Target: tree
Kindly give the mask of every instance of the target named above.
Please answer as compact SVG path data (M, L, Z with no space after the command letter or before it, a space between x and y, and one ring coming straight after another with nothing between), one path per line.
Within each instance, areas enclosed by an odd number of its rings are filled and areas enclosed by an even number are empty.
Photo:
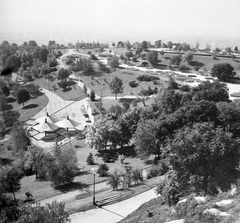
M112 93L115 94L115 100L117 100L117 94L119 94L123 93L123 88L124 90L122 79L121 79L116 76L116 78L115 76L111 82L110 82L109 86Z
M3 86L2 90L3 94L7 97L10 95L10 91L8 87L7 86Z
M29 144L30 146L30 141L29 137L26 132L26 131L21 124L17 123L15 123L11 130L12 146L14 152L16 156L20 159L21 165L22 170L24 170L23 165L24 167L24 156L26 151L27 151Z
M97 172L99 175L99 177L103 177L108 176L108 172L109 168L107 165L108 164L103 163L105 164L100 164L98 169Z
M173 56L170 61L171 66L173 64L179 66L182 60L182 56L180 55L175 55L177 56Z
M160 52L160 53L162 56L163 57L165 53L162 49Z
M184 56L185 60L189 63L193 60L193 53L189 51L190 52L186 52Z
M89 153L89 154L86 161L88 165L94 165L95 164L94 159L92 153Z
M110 66L112 68L118 68L119 66L119 62L117 56L114 55L113 57L108 57L107 60L108 66Z
M235 46L234 49L234 53L237 54L239 53L239 50L237 46Z
M235 76L236 74L232 71L234 71L234 68L230 65L232 64L226 63L221 63L217 64L214 64L213 69L212 67L211 73L213 77L217 77L220 81L226 81L231 77Z
M118 190L118 187L121 181L120 180L120 175L117 170L118 169L116 169L113 174L109 174L109 175L107 183L108 185L112 186L113 190Z
M65 82L69 76L70 74L69 70L62 68L61 68L58 73L58 79L59 79L63 82Z
M29 99L30 101L30 96L29 91L23 88L19 88L21 89L17 90L16 95L16 99L19 105L20 104L22 103L24 108L24 103L28 101Z
M17 121L18 123L18 118L20 117L20 113L18 111L14 111L10 110L8 112L4 112L2 115L4 120L4 122L7 128L8 127L12 127Z
M0 170L0 185L1 187L4 191L13 193L14 200L16 201L15 192L20 189L21 185L20 182L20 178L21 180L22 175L18 170L16 167L10 166L3 166Z
M143 50L146 50L148 47L148 42L146 41L142 41L142 44L141 45Z
M177 89L178 89L178 85L176 81L174 80L172 76L169 76L168 87L168 89L174 89L172 90Z
M172 49L173 45L174 44L170 41L168 41L167 44L168 48Z
M10 68L11 68L13 72L19 71L17 70L21 67L21 63L22 63L20 58L19 57L15 55L13 55L9 56L6 60L6 62L5 67Z
M222 191L226 191L231 188L231 184L237 181L239 174L239 170L236 169L239 167L240 152L239 147L239 140L232 138L232 134L224 131L220 128L214 128L211 123L198 123L190 127L186 127L178 131L175 135L174 139L168 144L166 155L169 162L176 174L176 179L182 192L186 194L193 192L200 194L217 194L219 187Z
M129 61L132 56L133 58L133 54L132 51L128 51L125 53L125 57L128 58Z
M157 40L156 42L155 40L155 46L156 48L160 48L161 46L161 40Z
M153 66L157 64L158 60L158 52L156 51L149 51L147 54L147 61Z
M61 202L59 203L55 201L51 203L49 203L44 207L40 206L40 203L36 203L36 205L27 205L22 208L21 209L20 215L17 221L17 223L40 223L38 222L45 223L65 223L70 222L69 214L65 209L65 204Z
M92 90L90 92L90 99L91 101L95 101L95 92L96 91Z
M31 39L28 43L28 47L31 49L35 49L33 48L37 47L37 45L36 41L32 40Z
M48 48L41 48L40 53L40 60L43 62L47 62L47 59L49 52L47 49Z
M125 48L129 51L131 50L132 46L132 44L128 41L124 43Z
M157 125L155 121L153 120L145 120L147 121L140 122L134 135L134 140L136 147L138 156L142 159L150 158L148 157L153 154L158 154L159 156L160 150L159 143L157 139Z
M226 84L219 81L215 81L211 83L210 81L207 81L203 82L197 86L192 88L191 91L191 95L194 101L206 100L216 102L220 102L222 101L229 102L229 97L228 88Z
M124 43L121 41L120 40L117 44L118 49L119 48L123 48L124 47Z
M0 111L5 112L6 109L8 104L7 101L6 97L4 95L0 95Z
M54 149L54 154L53 161L49 163L48 170L48 175L49 179L52 183L53 187L56 188L63 185L67 183L72 183L74 178L76 175L78 171L76 152L72 147L65 149L59 148L61 147L56 146Z

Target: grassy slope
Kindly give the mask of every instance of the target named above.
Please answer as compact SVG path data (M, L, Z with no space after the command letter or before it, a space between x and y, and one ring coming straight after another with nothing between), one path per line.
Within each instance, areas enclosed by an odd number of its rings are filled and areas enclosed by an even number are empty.
M236 223L240 222L240 194L233 197L234 201L232 204L219 208L213 203L226 199L230 199L226 192L216 197L208 198L208 201L202 205L198 205L192 209L190 206L183 206L184 208L176 210L181 212L175 214L175 216L171 214L173 207L170 207L162 201L161 197L153 199L150 201L144 204L135 211L130 214L124 219L118 223L138 223L142 222L147 223L163 223L171 220L184 218L187 223L231 223L235 222ZM216 208L221 211L230 213L232 215L229 217L218 218L210 216L209 214L205 215L200 214L207 208ZM148 210L153 213L153 217L148 217Z

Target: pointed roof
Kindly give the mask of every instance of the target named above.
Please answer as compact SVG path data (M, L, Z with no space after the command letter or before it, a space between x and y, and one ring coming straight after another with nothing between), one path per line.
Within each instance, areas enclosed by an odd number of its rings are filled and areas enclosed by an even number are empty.
M55 123L56 125L62 128L69 129L75 129L76 125L77 126L81 124L69 118L69 116L66 117L66 118L60 121Z
M58 126L54 124L47 121L47 119L45 119L45 122L44 122L32 127L34 129L39 132L52 132L58 130L59 128Z
M60 121L59 120L51 116L47 113L46 115L35 120L35 122L40 123L38 124L43 123L45 122L46 119L48 121L46 122L53 123Z

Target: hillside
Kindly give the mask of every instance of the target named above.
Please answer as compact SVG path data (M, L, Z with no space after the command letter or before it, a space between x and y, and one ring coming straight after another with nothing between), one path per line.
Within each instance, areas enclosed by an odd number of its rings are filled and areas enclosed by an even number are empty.
M185 223L240 223L240 193L232 196L227 193L223 193L215 197L206 197L206 203L202 204L198 204L194 199L193 196L189 196L187 202L179 204L174 207L170 207L164 203L161 197L156 198L144 204L135 211L119 222L120 223L160 223L171 222L172 220L183 219ZM222 212L230 214L229 216L215 216L209 213L202 213L207 209L211 208L215 208ZM230 199L234 201L230 204L222 206L219 203L217 206L216 202L226 200L230 201Z

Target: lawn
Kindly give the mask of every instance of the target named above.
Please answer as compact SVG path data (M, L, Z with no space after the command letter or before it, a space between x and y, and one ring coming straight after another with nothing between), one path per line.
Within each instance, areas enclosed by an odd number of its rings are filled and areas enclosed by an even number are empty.
M77 157L79 166L82 170L82 174L76 176L74 180L74 184L67 186L61 189L53 189L50 182L44 181L36 180L34 175L22 178L21 183L21 188L16 194L17 199L25 199L25 195L26 191L30 191L33 195L35 200L40 200L73 190L85 188L89 185L93 183L90 170L94 167L97 168L99 164L104 163L99 155L97 150L92 149L88 148L85 144L85 140L75 140L71 142L72 146L76 148ZM114 152L118 151L121 154L126 154L125 165L131 165L132 167L142 169L150 167L150 164L147 164L141 160L135 157L134 152L132 148L127 148L124 150L111 151ZM110 163L106 163L109 167L109 171L112 172L116 169L120 171L124 171L124 168L119 161L115 160L117 161ZM90 152L93 154L96 165L87 165L86 160ZM101 182L106 180L106 177L100 177L96 173L96 182ZM66 147L70 145L65 145Z
M65 91L57 85L60 81L56 79L53 81L47 81L46 79L42 78L34 80L36 81L33 82L41 87L51 91L56 94L64 100L74 100L81 99L86 96L82 88L78 86L76 82L74 81L68 81L68 87ZM57 87L54 89L53 85Z
M135 71L123 69L115 69L117 70L111 73L104 73L102 76L94 77L94 81L90 76L82 76L81 79L85 85L94 90L96 94L100 96L102 92L103 97L108 96L114 96L116 95L112 94L108 85L112 80L115 76L116 76L122 79L124 90L123 88L123 93L118 95L118 96L122 97L128 95L135 95L135 96L139 95L139 92L144 89L148 89L149 85L153 90L156 86L159 90L160 89L167 86L166 82L169 79L163 76L160 79L159 84L155 85L154 86L153 81L149 82L139 81L136 80L137 76L141 74L147 74L142 71ZM130 80L131 81L136 81L138 82L138 86L133 88L129 85ZM102 91L101 90L101 85L102 87Z

